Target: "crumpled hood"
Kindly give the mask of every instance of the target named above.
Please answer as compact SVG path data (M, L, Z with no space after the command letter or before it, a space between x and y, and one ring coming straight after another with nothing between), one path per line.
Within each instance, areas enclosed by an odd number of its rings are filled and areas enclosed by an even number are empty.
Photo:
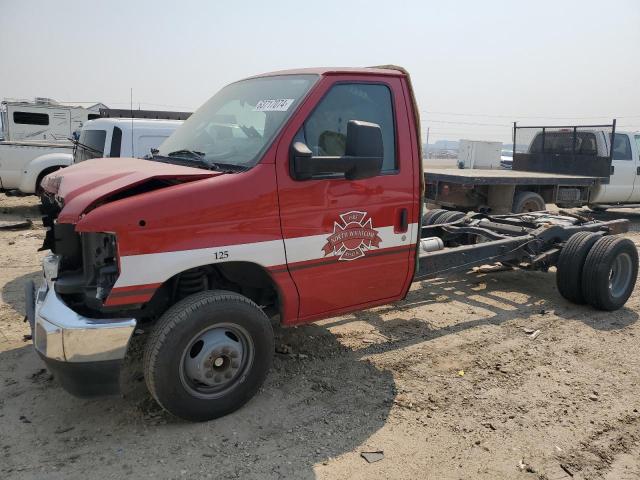
M135 194L142 193L173 185L217 176L224 173L195 168L133 158L104 158L85 161L49 174L43 179L42 186L47 194L54 197L64 205L58 217L59 223L76 223L82 214L103 203Z

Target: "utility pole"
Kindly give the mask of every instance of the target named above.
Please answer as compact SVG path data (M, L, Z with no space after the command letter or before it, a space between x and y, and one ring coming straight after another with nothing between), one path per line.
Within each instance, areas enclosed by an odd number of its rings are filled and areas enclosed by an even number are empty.
M429 127L427 127L426 134L426 145L425 152L424 154L425 158L430 158L428 157L429 145Z

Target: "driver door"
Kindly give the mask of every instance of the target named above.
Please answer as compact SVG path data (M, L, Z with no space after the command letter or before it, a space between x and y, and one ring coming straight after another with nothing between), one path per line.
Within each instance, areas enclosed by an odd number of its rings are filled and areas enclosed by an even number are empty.
M299 322L377 303L385 303L403 296L410 283L418 228L418 197L419 187L416 176L417 155L412 146L403 86L398 77L372 83L365 78L342 78L328 77L323 80L288 126L278 146L276 162L281 221L288 267L299 293ZM378 124L382 131L384 154L382 171L375 177L351 181L342 174L326 173L307 180L296 180L291 173L291 147L293 142L303 141L315 156L341 156L345 154L347 123L351 120L361 120Z

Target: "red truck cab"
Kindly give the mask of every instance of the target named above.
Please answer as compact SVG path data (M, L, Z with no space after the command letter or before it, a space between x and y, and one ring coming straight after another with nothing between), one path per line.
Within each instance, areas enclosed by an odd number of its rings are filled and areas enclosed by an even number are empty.
M77 395L89 396L119 391L119 372L134 330L147 332L144 365L146 383L154 398L168 411L187 420L207 420L236 410L255 394L269 370L274 347L270 318L278 318L282 325L293 325L404 299L412 280L464 269L496 258L520 267L545 270L561 261L563 247L577 231L589 236L579 255L624 229L624 221L593 222L542 214L519 218L498 218L447 212L448 225L436 221L435 211L421 221L423 182L418 115L408 75L399 68L321 69L276 72L229 84L208 101L146 159L89 160L46 176L42 186L52 207L43 221L49 227L43 248L53 250L44 260L42 286L27 285L27 317L32 325L35 349L67 390ZM595 271L584 288L599 288L588 296L597 308L620 309L632 291L637 273L636 247L615 240L605 248L610 263L621 259L617 284L607 272ZM582 263L559 268L559 282L571 281L566 298L579 302L570 292L581 293Z
M204 289L234 292L270 314L278 314L282 325L293 325L401 299L407 294L415 270L421 194L420 152L411 92L406 73L395 69L304 69L257 76L229 85L198 110L149 160L123 159L91 160L48 176L43 185L62 208L54 214L47 246L57 253L46 262L56 279L48 279L50 296L82 318L99 320L110 328L115 343L106 347L113 353L95 352L99 329L69 328L61 334L63 346L57 347L51 334L45 348L45 330L54 330L60 319L37 320L36 348L55 367L66 387L78 394L94 394L117 390L116 363L122 360L133 327L155 322L172 304ZM344 160L356 134L367 136L367 128L381 138L380 152L370 152L374 171L350 176L343 169L295 172L293 156L319 156ZM65 341L74 335L87 338L76 355ZM65 375L69 363L84 364L85 375ZM43 299L44 308L35 308L44 315L52 308ZM309 152L296 152L293 145L306 146ZM47 352L57 350L65 355L51 358ZM230 335L242 341L243 331ZM101 365L107 371L93 375Z

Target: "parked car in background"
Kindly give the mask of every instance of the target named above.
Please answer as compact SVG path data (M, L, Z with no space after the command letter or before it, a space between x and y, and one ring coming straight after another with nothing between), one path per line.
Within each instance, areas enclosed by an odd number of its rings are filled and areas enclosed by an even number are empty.
M17 191L17 193L34 194L39 181L46 175L70 163L57 163L57 157L50 157L46 154L63 155L63 159L72 153L73 144L68 138L87 121L100 116L99 109L103 104L99 103L87 108L76 105L63 105L51 99L38 97L34 101L6 100L0 104L0 116L2 127L0 146L0 191Z
M513 150L507 150L503 149L501 152L500 161L500 166L505 169L512 169L513 161Z
M178 128L184 122L180 120L164 120L129 118L103 118L86 122L81 131L73 153L73 163L78 163L92 158L111 157L143 157L148 154L152 148L156 148Z

